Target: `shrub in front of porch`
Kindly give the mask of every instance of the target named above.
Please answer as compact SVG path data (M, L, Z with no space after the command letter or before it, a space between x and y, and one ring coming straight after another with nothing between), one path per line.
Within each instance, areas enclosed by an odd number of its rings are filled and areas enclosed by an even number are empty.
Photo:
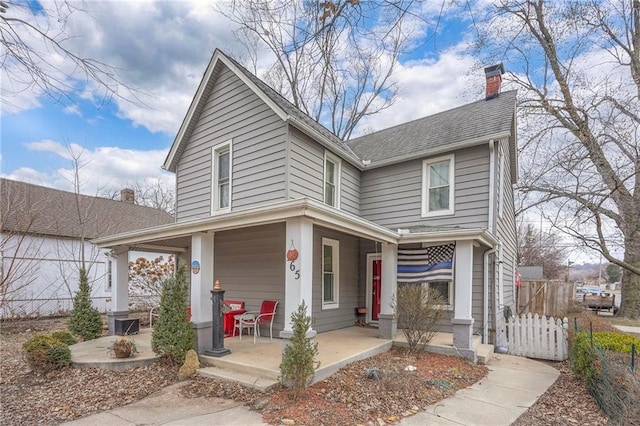
M79 285L79 289L74 298L73 305L69 318L69 330L75 335L80 336L84 341L95 339L102 335L103 326L101 314L92 304L90 296L91 290L88 280L87 274L85 269L81 267L80 272Z
M419 283L399 284L398 286L396 298L392 301L392 307L398 323L398 327L402 329L408 344L410 352L424 346L430 342L436 334L438 325L444 314L442 307L444 302L440 294Z
M293 329L293 335L289 344L285 346L280 367L281 375L280 379L283 384L290 385L294 390L294 398L297 400L302 390L306 387L315 371L321 364L314 359L318 354L317 342L312 342L307 338L306 334L311 324L311 317L306 315L306 304L303 302L296 311L292 313L291 317Z
M185 277L185 268L182 264L174 274L165 278L162 285L163 289L160 303L158 320L154 324L152 339L152 350L174 364L183 364L188 349L196 349L196 333L187 317L188 299L188 290Z

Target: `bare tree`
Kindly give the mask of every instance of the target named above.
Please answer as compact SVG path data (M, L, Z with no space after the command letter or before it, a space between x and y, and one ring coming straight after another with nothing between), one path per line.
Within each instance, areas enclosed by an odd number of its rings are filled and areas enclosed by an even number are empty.
M115 69L100 61L86 57L72 47L73 40L82 35L68 33L68 20L73 14L84 13L82 1L30 2L5 1L0 8L0 65L3 76L1 99L3 104L10 105L18 93L27 90L33 91L37 96L45 95L57 100L70 99L70 93L80 93L87 90L100 95L105 103L113 96L124 99L124 92L135 97L136 91L119 80Z
M9 186L3 178L0 182L0 307L2 311L2 317L9 317L14 316L12 310L16 309L15 302L26 297L22 293L35 279L38 273L38 266L36 258L41 246L41 241L30 239L28 235L37 217L40 206L29 199L20 199L17 194L13 194Z
M566 272L564 260L566 256L565 250L560 244L559 236L551 232L545 233L540 231L529 224L525 225L520 223L517 229L518 245L518 264L524 266L542 266L545 278L552 279L561 279Z
M360 2L351 0L328 2L312 2L297 0L230 0L217 7L220 12L241 27L237 34L247 49L248 59L254 72L297 107L324 125L340 138L347 139L362 118L376 113L392 105L396 98L397 88L392 76L401 55L409 46L421 20L413 11L421 2L413 0L375 1ZM263 71L265 52L270 53L272 62Z
M545 210L554 212L551 218L557 229L581 241L585 246L601 253L604 258L624 269L620 315L631 318L640 318L640 155L640 0L627 0L571 2L518 1L500 0L481 34L479 48L493 60L500 59L508 64L510 81L520 88L521 134L521 178L519 186L528 206L544 206Z
M173 188L166 187L160 180L152 180L136 181L133 183L127 183L126 187L134 190L134 203L136 204L163 210L172 215L175 213L175 192ZM102 191L100 195L106 198L117 199L121 196L120 192L122 188L118 189L114 189Z

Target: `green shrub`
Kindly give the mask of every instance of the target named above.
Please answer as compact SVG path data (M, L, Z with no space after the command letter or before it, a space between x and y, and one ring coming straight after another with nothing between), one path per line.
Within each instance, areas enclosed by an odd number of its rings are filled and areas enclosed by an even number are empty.
M570 355L571 368L574 375L584 381L588 385L599 376L599 369L596 361L598 358L596 353L595 340L593 346L591 343L591 339L588 332L580 332L575 334L572 344Z
M92 304L90 296L90 288L85 268L81 268L80 272L79 289L74 298L73 307L70 313L69 322L69 330L75 335L79 336L84 340L91 340L101 336L103 325L100 313Z
M25 353L25 358L28 365L34 372L40 373L44 373L67 366L71 363L71 354L68 345L51 335L37 334L27 341L23 346Z
M618 353L631 353L631 344L635 343L637 349L640 348L640 339L630 335L617 332L593 332L594 342L597 342L603 349Z
M295 392L295 398L296 400L309 381L311 377L320 364L315 358L318 354L317 342L312 343L306 336L311 323L311 317L306 315L306 304L303 302L296 311L292 313L291 317L293 328L293 335L289 344L285 346L282 357L282 361L280 365L281 376L280 381L286 385L291 384Z
M69 331L55 331L50 334L51 336L52 337L60 341L69 346L77 343L77 341Z
M188 299L188 290L185 278L185 268L182 264L174 274L164 279L162 285L162 292L157 322L155 322L152 337L152 350L173 363L184 363L186 352L190 349L195 349L196 343L196 334L187 317Z

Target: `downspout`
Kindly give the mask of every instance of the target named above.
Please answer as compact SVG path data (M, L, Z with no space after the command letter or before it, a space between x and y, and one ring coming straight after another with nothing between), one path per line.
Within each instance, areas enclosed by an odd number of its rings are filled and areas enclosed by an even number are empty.
M490 161L489 166L489 194L488 217L488 224L487 228L491 233L495 232L494 214L496 201L495 198L495 141L496 140L492 139L489 142Z
M494 253L498 250L498 246L497 246L488 250L484 254L484 266L483 289L483 343L486 344L488 343L488 331L489 311L488 307L489 297L488 291L489 293L489 256ZM496 314L494 312L494 317Z
M489 142L490 161L489 166L489 194L488 217L488 224L487 228L492 234L494 230L494 208L495 202L494 198L495 192L495 142L493 138ZM483 289L483 343L488 344L488 326L489 310L488 306L489 298L489 273L488 268L489 256L497 251L497 246L484 253L484 266Z

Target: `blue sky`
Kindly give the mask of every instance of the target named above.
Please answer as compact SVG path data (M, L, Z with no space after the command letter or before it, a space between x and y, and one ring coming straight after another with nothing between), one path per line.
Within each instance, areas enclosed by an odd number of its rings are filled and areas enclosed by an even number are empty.
M234 26L212 8L215 2L169 1L124 1L112 2L90 1L82 3L84 11L71 13L66 22L65 33L70 36L64 45L81 56L103 61L117 69L119 79L128 86L140 90L140 102L129 102L114 98L105 103L99 95L87 90L65 93L69 98L52 99L31 88L24 89L19 82L9 80L4 72L1 120L0 173L3 177L71 190L72 158L81 158L81 191L90 194L112 192L136 181L159 181L173 186L173 176L162 171L160 167L177 131L214 49L219 48L232 55L240 48L233 34ZM441 21L435 38L435 26L429 25L421 29L422 37L416 40L417 48L405 55L394 76L400 88L399 100L392 107L362 124L363 128L378 129L447 109L480 98L484 76L481 69L470 75L475 61L464 53L463 37L466 23L453 13ZM10 7L7 12L43 24L43 13L36 17L28 8ZM425 17L432 18L439 9L423 10ZM50 10L54 3L43 1L35 4ZM125 97L129 94L124 87L121 91ZM77 87L82 85L76 81L71 81Z

